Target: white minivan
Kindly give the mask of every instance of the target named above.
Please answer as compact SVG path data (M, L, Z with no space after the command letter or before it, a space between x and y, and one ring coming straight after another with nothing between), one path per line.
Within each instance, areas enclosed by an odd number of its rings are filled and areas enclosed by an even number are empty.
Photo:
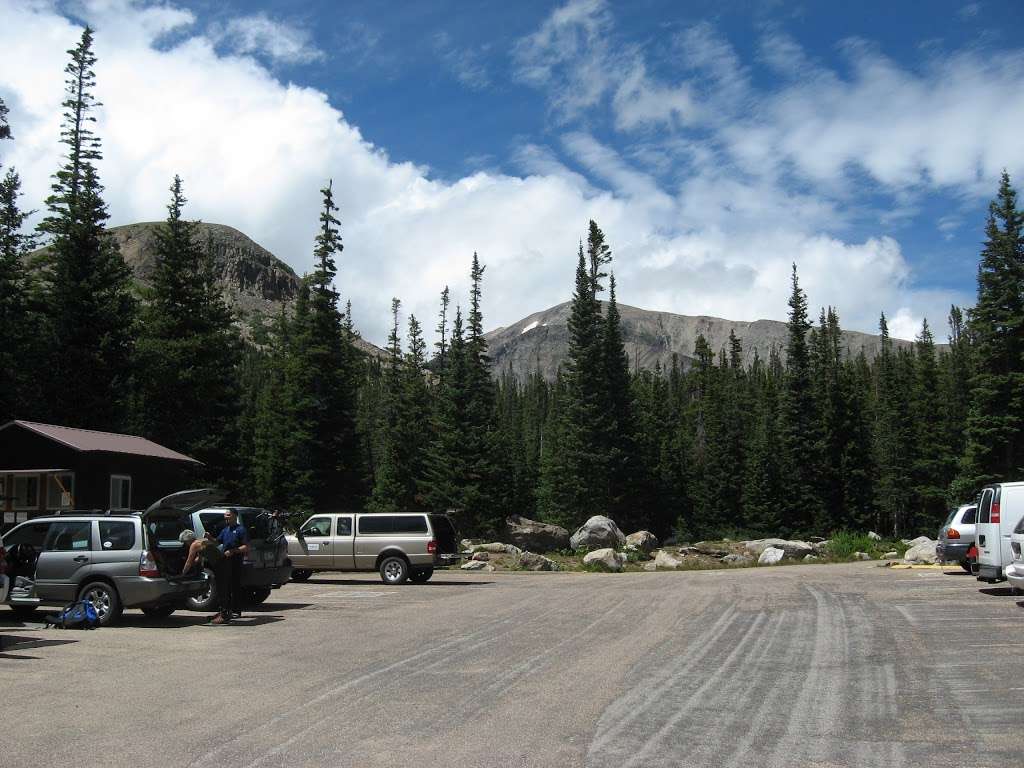
M1024 482L995 483L985 487L979 497L976 530L976 544L978 552L978 580L993 583L1005 579L1004 569L1011 564L1013 557L1010 537L1024 515Z

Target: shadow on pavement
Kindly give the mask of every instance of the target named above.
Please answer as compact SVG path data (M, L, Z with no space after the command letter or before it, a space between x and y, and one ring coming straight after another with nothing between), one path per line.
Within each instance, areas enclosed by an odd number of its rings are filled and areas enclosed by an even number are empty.
M973 574L966 572L959 568L955 570L943 570L943 575L953 576L957 576L964 577L973 576Z
M29 649L68 644L78 642L76 639L41 639L30 637L0 634L0 659L34 660L40 657L12 654L11 651L23 651Z
M351 587L377 588L397 586L401 588L419 588L435 586L445 586L476 587L495 583L487 581L448 581L436 579L432 579L426 583L418 584L410 582L400 585L387 585L379 581L374 581L350 579L311 579L299 584L313 584L323 586L333 585Z
M142 614L126 614L121 617L115 626L106 628L102 631L114 630L124 627L132 628L171 629L209 625L211 613L179 613L168 617L148 617ZM251 626L273 623L284 620L283 616L262 615L252 616L253 611L243 612L243 617L232 622L232 624Z
M987 588L982 588L978 590L979 592L990 596L1005 597L1014 596L1014 590L1010 587L989 587Z
M303 603L275 602L268 600L266 603L244 608L243 613L263 613L280 611L295 610L311 607L314 603Z

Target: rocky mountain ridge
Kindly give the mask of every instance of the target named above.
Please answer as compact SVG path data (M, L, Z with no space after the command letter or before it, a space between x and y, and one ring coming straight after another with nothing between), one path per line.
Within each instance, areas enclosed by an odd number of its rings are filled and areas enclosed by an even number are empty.
M665 312L651 311L619 304L624 345L632 369L654 369L657 364L664 369L671 367L673 356L677 356L684 369L693 363L694 346L699 335L703 335L715 353L728 346L731 330L742 341L744 365L752 364L755 354L766 361L774 347L785 360L787 326L785 322L770 320L736 321L706 316L688 316ZM545 310L534 313L511 325L493 330L486 335L495 373L510 371L519 379L538 371L547 380L553 380L568 351L569 338L568 321L571 305L566 302ZM856 357L862 350L870 361L881 352L881 336L854 331L842 331L844 354ZM894 339L894 347L909 347L912 342Z

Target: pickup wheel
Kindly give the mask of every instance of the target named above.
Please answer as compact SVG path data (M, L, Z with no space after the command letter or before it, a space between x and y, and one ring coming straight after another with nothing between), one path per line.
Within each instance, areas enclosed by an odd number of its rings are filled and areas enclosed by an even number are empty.
M291 575L291 580L297 582L303 582L308 580L312 575L313 571L306 569L293 569Z
M403 558L399 556L388 556L382 560L379 567L379 571L383 582L390 585L398 585L404 583L409 576L409 567L407 561Z
M96 611L99 625L103 627L110 626L118 620L123 612L123 608L116 588L106 582L98 581L86 584L79 593L79 600L91 602Z
M202 592L198 594L190 596L185 600L185 605L187 609L195 611L207 612L218 607L216 588L216 578L214 572L208 568L203 568L207 579L207 588Z
M425 583L430 579L434 572L433 568L426 568L412 571L410 575L410 580L415 583Z

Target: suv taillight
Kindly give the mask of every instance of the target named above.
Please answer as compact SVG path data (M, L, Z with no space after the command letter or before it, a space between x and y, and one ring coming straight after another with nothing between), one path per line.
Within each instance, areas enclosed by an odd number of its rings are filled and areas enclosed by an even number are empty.
M154 558L148 550L144 550L140 556L139 569L139 576L154 578L159 577L160 573Z
M960 539L960 533L955 529L951 528L947 530L946 537L949 539Z
M430 540L427 544L427 549L428 553L432 554L436 554L437 550L437 540Z
M990 518L990 523L1000 523L1000 501L993 501L991 505Z

